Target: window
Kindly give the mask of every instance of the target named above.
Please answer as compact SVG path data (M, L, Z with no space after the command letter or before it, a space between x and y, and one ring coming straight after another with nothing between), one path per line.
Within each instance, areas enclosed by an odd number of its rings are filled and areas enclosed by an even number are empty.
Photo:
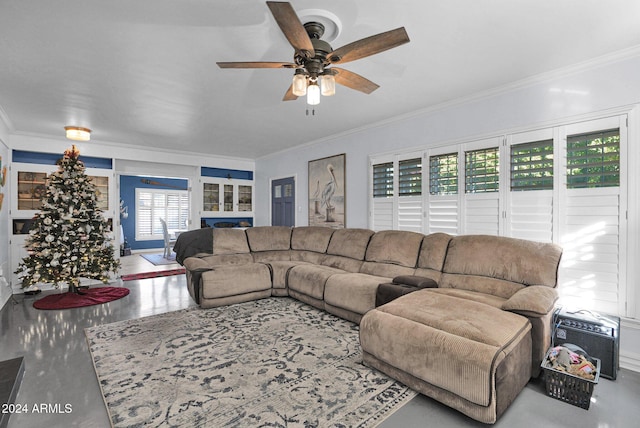
M384 163L373 165L373 197L376 198L389 197L393 196L393 182L394 174L393 161Z
M430 157L430 195L438 195L457 194L458 190L458 153L451 153Z
M499 189L499 147L489 148L465 152L465 193L476 193L497 192Z
M422 158L413 158L415 159L399 160L399 196L420 196L422 193Z
M513 145L511 147L511 191L549 190L553 189L553 140L544 140Z
M619 129L571 136L567 136L567 188L573 189L580 188L614 187L620 185L620 133Z
M168 229L173 230L185 229L189 215L189 202L188 191L184 190L166 190L138 188L136 191L136 240L152 240L163 239L163 233L162 226L160 222L161 217L166 221Z

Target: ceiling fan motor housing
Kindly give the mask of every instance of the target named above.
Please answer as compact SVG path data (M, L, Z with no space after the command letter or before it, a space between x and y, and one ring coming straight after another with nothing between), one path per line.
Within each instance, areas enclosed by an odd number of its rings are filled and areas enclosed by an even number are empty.
M324 33L324 25L317 22L306 22L304 27L308 34L316 55L312 58L308 58L301 55L297 54L295 58L296 62L304 67L311 77L316 77L324 72L324 68L327 56L334 50L329 43L320 39Z

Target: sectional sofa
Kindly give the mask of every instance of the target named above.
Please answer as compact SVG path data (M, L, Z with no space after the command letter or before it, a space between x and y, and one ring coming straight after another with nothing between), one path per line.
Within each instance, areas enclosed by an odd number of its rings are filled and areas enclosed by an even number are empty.
M406 231L373 231L365 229L333 229L317 227L272 227L240 229L211 229L212 239L211 251L184 258L189 294L203 309L274 296L289 296L360 325L360 336L364 363L386 373L418 391L485 423L494 423L531 378L538 375L540 364L550 343L550 320L556 299L557 272L562 251L557 245L502 237L479 235L453 236L441 233L425 235ZM409 288L393 301L376 307L379 284ZM188 248L191 237L183 233L177 243L182 248Z

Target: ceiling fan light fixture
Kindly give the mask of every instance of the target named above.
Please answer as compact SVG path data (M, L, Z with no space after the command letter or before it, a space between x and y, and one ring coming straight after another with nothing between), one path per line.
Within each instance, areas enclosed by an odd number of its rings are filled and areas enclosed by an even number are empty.
M292 92L294 95L299 97L307 94L307 78L302 70L297 70L293 77Z
M321 92L322 96L331 96L335 95L336 85L335 78L332 72L328 71L320 76Z
M317 83L318 82L312 81L310 81L307 90L307 104L312 105L318 105L320 102L320 92L321 94L320 88Z
M91 131L89 128L73 126L66 126L64 127L66 134L66 138L71 140L78 141L90 141L90 135Z

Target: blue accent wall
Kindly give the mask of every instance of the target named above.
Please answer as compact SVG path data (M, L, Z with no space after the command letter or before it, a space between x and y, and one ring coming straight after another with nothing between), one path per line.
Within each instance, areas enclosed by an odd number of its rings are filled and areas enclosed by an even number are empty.
M56 165L59 160L64 156L60 153L46 153L17 150L12 150L12 161L16 162L37 164L52 165ZM100 158L80 155L79 158L84 164L86 168L91 168L112 169L112 159L108 158Z
M201 176L206 177L212 177L227 178L240 179L253 180L253 171L219 168L201 167Z
M164 248L164 240L153 240L135 241L135 234L136 208L136 188L142 188L165 189L188 189L188 180L184 179L178 179L138 176L134 176L120 175L120 199L124 202L124 206L128 207L128 219L121 218L121 223L126 240L132 250Z

